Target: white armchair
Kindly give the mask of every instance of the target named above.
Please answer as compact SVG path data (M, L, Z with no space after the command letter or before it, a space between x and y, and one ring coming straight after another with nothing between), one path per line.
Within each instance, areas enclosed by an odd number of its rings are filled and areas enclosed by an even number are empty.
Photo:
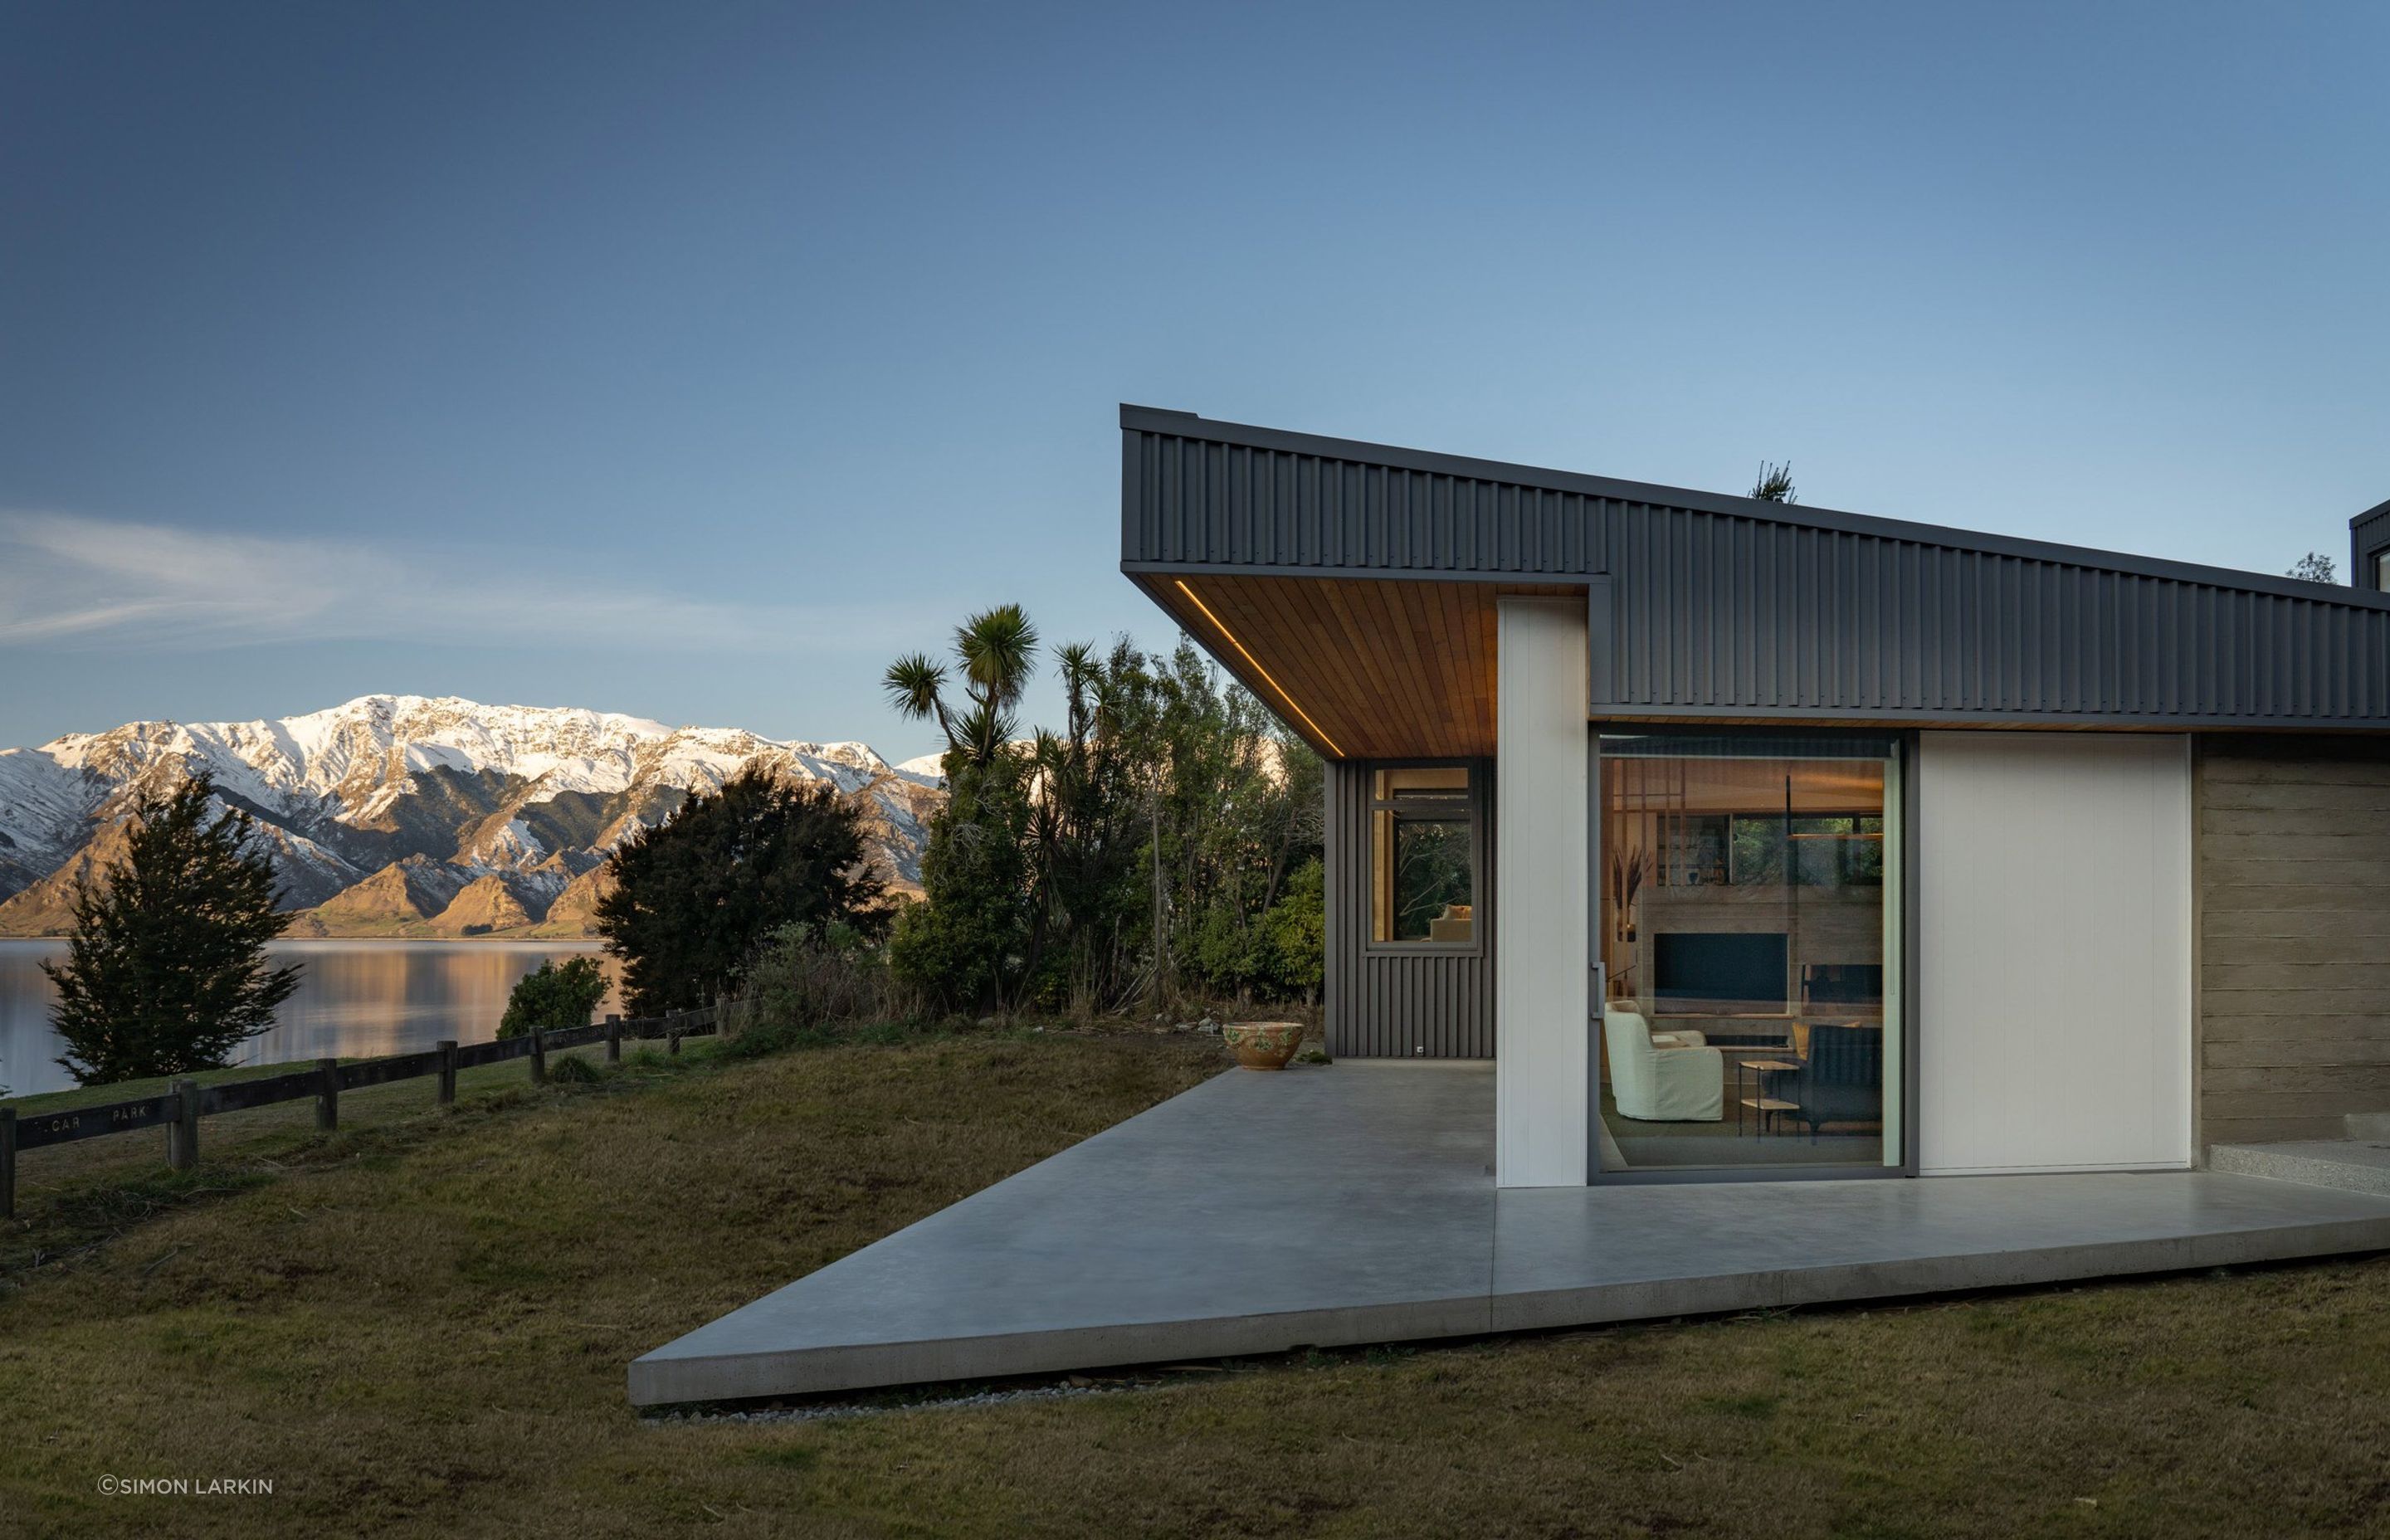
M1704 1046L1699 1033L1667 1034L1678 1042L1690 1037L1690 1046L1660 1046L1639 1012L1613 1007L1605 1010L1604 1024L1611 1089L1619 1113L1638 1121L1720 1121L1723 1116L1723 1058L1721 1050Z

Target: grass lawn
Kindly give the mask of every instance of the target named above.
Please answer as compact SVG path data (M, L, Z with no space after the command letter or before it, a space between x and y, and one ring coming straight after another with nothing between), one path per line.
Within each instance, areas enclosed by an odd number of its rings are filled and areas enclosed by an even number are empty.
M739 1062L700 1047L669 1063L651 1053L594 1084L530 1088L519 1064L469 1073L456 1112L431 1110L428 1082L344 1096L342 1131L317 1136L305 1104L208 1121L199 1171L170 1178L151 1132L27 1154L19 1221L0 1230L0 1534L299 1535L403 1530L446 1535L823 1534L2223 1535L2390 1532L2390 1262L2375 1260L1892 1308L1801 1313L1234 1366L1108 1393L781 1425L643 1420L623 1399L629 1358L1202 1078L1223 1063L1211 1041L1047 1034L851 1045ZM271 1496L106 1497L100 1477L271 1478Z

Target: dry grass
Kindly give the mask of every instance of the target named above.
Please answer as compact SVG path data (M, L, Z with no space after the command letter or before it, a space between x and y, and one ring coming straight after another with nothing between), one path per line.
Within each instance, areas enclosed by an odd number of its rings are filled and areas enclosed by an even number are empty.
M2390 1530L2390 1264L2382 1260L1929 1305L1620 1329L1431 1350L1333 1355L1168 1378L1167 1388L981 1408L913 1410L797 1426L643 1423L622 1398L627 1358L1201 1078L1219 1063L1214 1045L1047 1035L830 1048L733 1063L705 1054L584 1087L483 1086L455 1115L397 1110L325 1141L290 1127L218 1140L200 1200L175 1192L95 1252L26 1271L30 1236L112 1190L122 1171L54 1172L0 1309L0 1532L269 1535L412 1530L446 1535L930 1534L2234 1535ZM271 1476L274 1496L175 1500L99 1497L100 1474Z

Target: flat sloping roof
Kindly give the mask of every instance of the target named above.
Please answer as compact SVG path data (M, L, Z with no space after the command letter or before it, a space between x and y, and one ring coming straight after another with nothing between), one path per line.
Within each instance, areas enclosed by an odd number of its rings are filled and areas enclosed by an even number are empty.
M1288 625L1279 653L1206 621L1202 587L1209 579L1263 580L1401 579L1584 590L1592 635L1590 713L1623 720L1826 719L1913 724L2369 730L2390 728L2390 596L2354 588L1888 519L1204 419L1191 414L1123 405L1123 568L1272 707L1301 704L1322 648L1369 650L1389 644L1368 625Z
M2274 575L1927 523L1490 460L1203 418L1195 413L1123 404L1119 408L1121 429L1186 442L1240 447L1443 478L1634 505L1753 520L1779 527L1855 534L2240 590L2346 604L2368 610L2390 610L2390 595ZM1292 566L1343 566L1342 562L1296 559ZM2352 521L2390 514L2388 502ZM1581 574L1605 571L1603 565L1575 567Z

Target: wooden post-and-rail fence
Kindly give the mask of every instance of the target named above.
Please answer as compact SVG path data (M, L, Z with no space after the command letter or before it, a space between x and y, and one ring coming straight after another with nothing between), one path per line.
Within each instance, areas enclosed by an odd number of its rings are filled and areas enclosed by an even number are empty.
M317 1129L335 1130L341 1093L422 1076L438 1076L437 1101L443 1106L454 1102L458 1071L525 1058L533 1082L546 1081L547 1053L603 1042L608 1061L620 1061L623 1040L662 1040L676 1056L682 1038L716 1033L719 1007L630 1020L610 1015L600 1023L461 1046L444 1040L430 1050L344 1064L334 1059L318 1059L309 1070L205 1086L185 1078L162 1094L58 1111L22 1115L15 1109L0 1108L0 1218L13 1217L19 1151L159 1126L167 1132L167 1162L175 1169L188 1169L198 1161L200 1117L313 1097Z

